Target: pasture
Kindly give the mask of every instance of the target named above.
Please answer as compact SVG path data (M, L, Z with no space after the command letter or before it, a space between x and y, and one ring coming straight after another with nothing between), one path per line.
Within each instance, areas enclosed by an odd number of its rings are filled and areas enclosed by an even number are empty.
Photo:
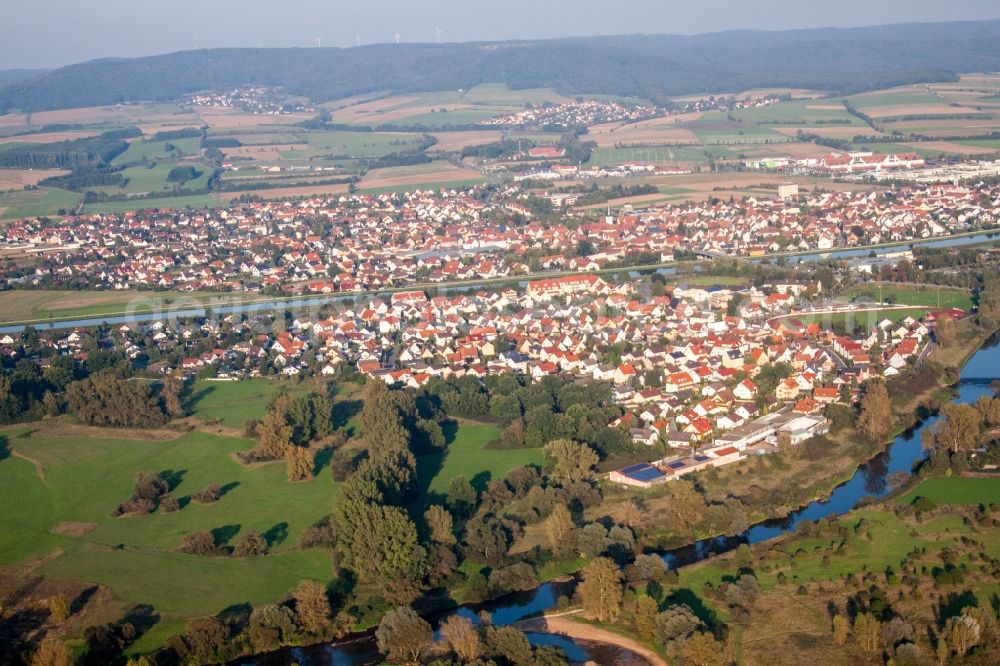
M924 497L937 504L1000 504L1000 485L995 478L972 478L954 476L934 478L925 481L915 488L898 499L900 504L911 504L916 497Z
M129 148L123 153L114 159L113 164L128 164L150 160L160 161L178 157L198 154L200 149L200 138L183 138L174 140L154 141L135 140L129 143Z
M115 201L100 203L86 204L83 208L83 213L116 213L148 209L180 209L189 208L194 209L218 207L237 197L239 193L220 193L154 198L135 199L124 201Z
M318 468L316 477L304 483L288 483L281 461L248 468L235 460L234 453L252 447L252 441L197 431L120 431L109 429L80 429L65 418L3 430L0 435L0 512L4 517L5 537L0 542L0 565L34 562L40 576L105 585L126 608L149 603L161 619L131 650L155 648L190 617L214 614L240 604L256 605L278 601L302 579L331 580L330 559L324 551L299 549L298 536L311 524L329 514L337 499L339 484L332 482L327 469ZM463 424L451 435L447 452L418 458L421 489L432 496L445 491L452 477L462 474L480 486L521 464L541 464L541 450L496 450L483 448L501 432L493 425ZM278 382L263 380L237 383L196 382L190 400L196 417L234 425L249 417L260 417ZM112 510L131 493L136 472L162 473L182 506L181 510L112 518ZM177 551L184 535L198 530L211 531L220 545L231 545L250 529L260 532L270 545L269 555L256 558L188 555ZM213 483L225 489L220 501L207 505L188 500L190 496Z
M63 214L59 212L73 212L80 200L80 194L57 188L45 187L32 190L23 190L0 193L0 219L10 219Z

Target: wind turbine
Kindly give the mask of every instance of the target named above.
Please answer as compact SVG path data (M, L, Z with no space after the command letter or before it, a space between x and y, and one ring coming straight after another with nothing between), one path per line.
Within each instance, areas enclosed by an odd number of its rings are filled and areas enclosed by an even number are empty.
M396 44L400 43L401 36L398 30L397 30L394 35L394 39Z
M440 44L441 42L441 36L443 32L440 28L436 28L436 31L435 29L437 43Z
M321 48L322 44L321 43L321 37L316 37L315 39L317 46L317 48Z
M360 34L356 32L356 46L360 47L362 44L362 38Z

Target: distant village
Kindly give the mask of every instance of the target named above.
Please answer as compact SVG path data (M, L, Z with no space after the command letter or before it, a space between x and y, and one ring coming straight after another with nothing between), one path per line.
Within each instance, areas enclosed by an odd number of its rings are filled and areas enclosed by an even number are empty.
M569 103L532 105L523 111L511 114L501 115L479 122L480 125L494 127L559 127L564 128L587 127L598 124L616 122L631 122L691 113L718 110L728 111L746 108L758 108L780 102L781 98L775 95L769 95L754 98L714 97L685 101L665 107L642 103L628 104L611 100L581 100Z
M259 115L282 115L308 111L312 109L301 102L292 100L275 89L267 86L254 86L250 85L219 92L206 92L190 95L181 101L182 105L207 108L232 109Z

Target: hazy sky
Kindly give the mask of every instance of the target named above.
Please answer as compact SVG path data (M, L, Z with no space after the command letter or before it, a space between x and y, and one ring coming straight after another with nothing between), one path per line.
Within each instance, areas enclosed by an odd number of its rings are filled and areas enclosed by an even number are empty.
M0 0L0 69L52 67L108 56L137 56L196 48L228 46L315 46L318 36L324 46L354 46L358 34L364 43L391 42L398 30L401 41L435 41L435 28L442 29L442 41L467 41L633 33L697 33L744 28L775 29L834 26L845 27L915 21L938 21L1000 18L999 0L662 0L251 0Z

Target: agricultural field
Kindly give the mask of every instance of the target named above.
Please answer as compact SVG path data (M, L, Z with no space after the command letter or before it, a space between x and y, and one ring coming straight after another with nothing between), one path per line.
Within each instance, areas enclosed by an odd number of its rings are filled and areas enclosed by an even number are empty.
M367 192L377 192L410 189L432 189L442 187L456 187L469 184L487 182L487 178L472 169L457 167L446 161L435 161L430 163L410 166L381 168L370 170L358 184L359 190Z
M14 191L0 193L0 219L13 219L49 215L58 215L62 211L73 212L80 200L80 194L57 188L44 187L39 189Z
M198 380L189 388L187 400L188 407L194 417L204 421L217 421L227 427L241 429L248 419L258 419L263 416L270 399L280 385L277 381L264 378L258 378L249 380L233 381ZM290 385L290 395L305 389L302 385Z
M792 125L806 127L822 127L834 125L866 127L862 121L848 112L839 98L784 101L760 108L738 109L728 114L747 124L772 125Z
M28 169L0 168L0 192L8 190L21 190L26 186L36 185L40 181L47 178L68 174L69 170L55 169Z

